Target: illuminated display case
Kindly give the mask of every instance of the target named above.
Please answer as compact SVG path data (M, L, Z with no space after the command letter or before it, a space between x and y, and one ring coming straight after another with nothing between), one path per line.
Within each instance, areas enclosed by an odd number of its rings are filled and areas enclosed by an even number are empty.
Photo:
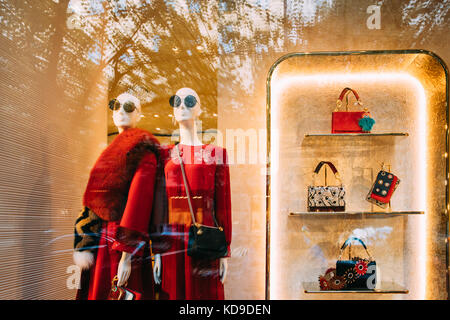
M267 249L266 296L272 299L446 299L448 295L448 155L448 71L442 60L433 53L422 50L396 51L322 52L314 53L293 53L280 58L271 68L267 82L268 152L270 174L267 183ZM351 291L320 291L318 279L329 268L335 266L340 247L349 236L356 236L364 240L377 263L377 288L371 292ZM307 187L312 184L311 176L318 161L334 162L339 172L346 191L346 212L307 212ZM346 87L355 89L376 122L370 134L331 134L331 119L340 91ZM402 180L386 209L382 209L365 200L382 162ZM333 184L333 177L328 173L328 180Z

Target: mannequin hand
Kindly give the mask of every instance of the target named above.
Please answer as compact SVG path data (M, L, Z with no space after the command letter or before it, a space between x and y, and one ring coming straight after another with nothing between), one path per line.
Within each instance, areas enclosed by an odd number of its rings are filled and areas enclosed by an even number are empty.
M222 285L225 281L227 273L227 259L225 258L220 258L220 267L219 272L220 280L222 283Z
M119 263L117 272L118 280L117 284L118 286L122 286L126 284L131 273L131 259L132 255L130 253L124 252L123 251L121 259Z
M154 258L154 262L153 273L155 283L159 285L160 283L161 285L161 255L159 254L155 254Z

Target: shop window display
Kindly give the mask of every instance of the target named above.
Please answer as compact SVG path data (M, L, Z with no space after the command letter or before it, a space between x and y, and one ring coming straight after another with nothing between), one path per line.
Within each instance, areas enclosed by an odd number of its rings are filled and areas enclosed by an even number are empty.
M0 299L182 300L197 299L217 300L398 299L448 299L448 94L448 5L439 0L374 1L338 0L273 0L269 1L135 0L4 0L0 2L0 103L1 142L0 171Z

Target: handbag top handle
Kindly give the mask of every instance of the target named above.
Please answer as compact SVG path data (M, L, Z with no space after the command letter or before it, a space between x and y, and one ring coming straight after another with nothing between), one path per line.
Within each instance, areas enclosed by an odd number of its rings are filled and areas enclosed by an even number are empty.
M344 243L341 248L340 250L340 254L338 260L341 260L342 255L346 247L349 246L349 249L350 250L351 245L351 241L355 240L359 242L362 245L366 252L368 256L370 261L373 261L373 259L367 248L367 247L364 242L360 239L355 237L349 237ZM349 255L350 255L350 251L349 251ZM351 259L350 257L349 259Z
M353 93L356 99L358 104L361 106L363 105L358 94L355 90L348 87L347 87L343 89L336 103L336 107L335 111L338 111L342 104L344 98L346 98L347 103L346 106L346 111L348 111L348 95L351 91Z
M188 184L184 167L184 164L182 159L180 155L179 147L178 143L176 146L178 161L179 159L184 184L189 207L192 220L193 224L198 225L195 219L195 217L191 201L191 199ZM218 224L214 214L212 214L213 219L216 226L220 229L221 229Z
M335 166L331 162L327 161L320 161L313 173L313 185L315 185L315 180L321 169L325 164L329 166L334 174L336 179L340 182L340 185L342 185L342 181L340 177L340 175Z

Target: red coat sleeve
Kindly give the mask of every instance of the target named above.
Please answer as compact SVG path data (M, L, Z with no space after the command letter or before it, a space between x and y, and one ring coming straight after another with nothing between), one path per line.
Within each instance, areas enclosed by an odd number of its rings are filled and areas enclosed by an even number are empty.
M216 158L217 164L215 178L215 210L216 218L220 226L222 226L224 230L226 239L228 246L228 252L227 257L231 255L230 247L232 235L232 219L231 204L230 181L229 167L226 149L219 148L216 152Z
M149 226L152 210L155 179L157 164L156 156L152 153L147 153L140 161L132 180L129 191L127 202L113 245L113 249L128 252L137 255L142 255L144 246L149 240Z
M151 219L150 236L151 240L152 254L161 254L170 249L172 240L170 234L172 233L167 229L168 223L168 207L165 172L165 163L170 160L170 151L172 150L172 146L168 145L161 145L159 150L160 152L158 168L157 168L155 180L154 201L153 210Z

